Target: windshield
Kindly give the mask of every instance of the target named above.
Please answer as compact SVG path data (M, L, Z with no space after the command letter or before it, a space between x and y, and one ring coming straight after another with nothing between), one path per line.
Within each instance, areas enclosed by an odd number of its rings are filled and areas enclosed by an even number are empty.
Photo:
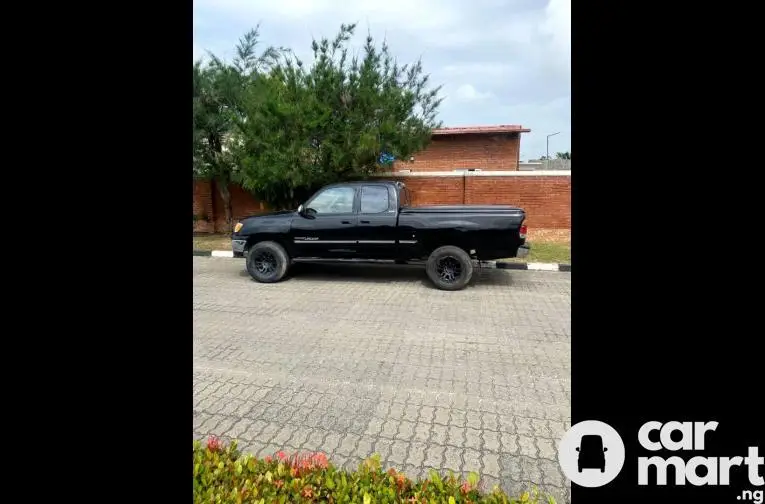
M599 451L602 447L602 440L600 436L587 435L582 437L581 442L581 446L583 450L588 451L592 450Z

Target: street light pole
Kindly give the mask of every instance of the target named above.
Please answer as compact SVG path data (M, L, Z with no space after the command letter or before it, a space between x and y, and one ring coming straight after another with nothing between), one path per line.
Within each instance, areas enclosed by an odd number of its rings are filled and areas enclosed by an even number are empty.
M546 168L549 168L549 158L550 160L549 151L549 141L550 137L554 136L560 133L561 132L558 132L547 135L546 157Z

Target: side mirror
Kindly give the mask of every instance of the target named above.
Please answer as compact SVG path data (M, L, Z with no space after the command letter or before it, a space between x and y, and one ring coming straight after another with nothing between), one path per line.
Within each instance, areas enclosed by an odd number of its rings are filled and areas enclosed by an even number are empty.
M297 210L298 214L305 218L310 219L311 219L315 218L316 212L315 210L311 208L306 208L302 203L298 208Z
M576 451L579 452L580 450L580 448L578 447L576 447Z
M607 450L606 446L605 448L604 446L603 451L606 452Z

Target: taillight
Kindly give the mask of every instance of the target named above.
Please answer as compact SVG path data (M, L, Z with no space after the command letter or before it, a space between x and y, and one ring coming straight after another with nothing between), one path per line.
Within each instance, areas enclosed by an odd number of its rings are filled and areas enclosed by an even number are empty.
M527 227L524 223L520 228L519 233L521 239L525 239L527 234Z

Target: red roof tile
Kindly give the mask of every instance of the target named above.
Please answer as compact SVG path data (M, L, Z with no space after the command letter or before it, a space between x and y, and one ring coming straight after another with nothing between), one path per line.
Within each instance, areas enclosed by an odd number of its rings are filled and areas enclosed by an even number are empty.
M433 130L433 135L445 135L468 134L487 134L510 133L527 133L531 131L529 128L524 128L520 125L494 125L492 126L478 126L450 127L442 128Z

